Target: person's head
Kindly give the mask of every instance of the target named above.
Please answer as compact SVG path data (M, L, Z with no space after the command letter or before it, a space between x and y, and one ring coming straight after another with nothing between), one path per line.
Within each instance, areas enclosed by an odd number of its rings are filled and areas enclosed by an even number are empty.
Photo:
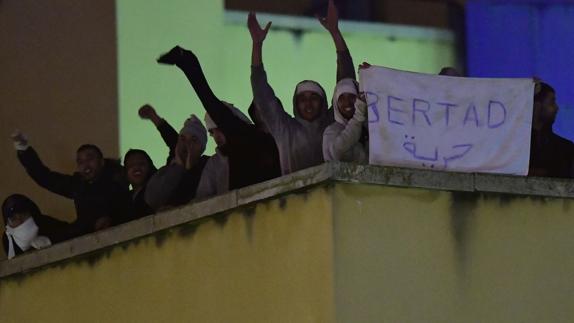
M92 181L98 177L101 173L103 169L104 165L104 160L103 155L101 151L97 146L90 144L84 144L77 149L76 158L77 172L81 175L84 180L88 181Z
M326 112L328 108L327 105L325 92L321 86L316 82L307 80L301 82L296 86L294 98L295 116L303 119L309 122L312 122L319 118L322 114Z
M36 216L40 214L40 210L36 204L26 196L19 194L13 194L5 199L2 205L2 214L4 221L6 225L12 228L16 228L25 222L30 218Z
M126 174L127 179L130 185L134 188L138 188L144 186L152 175L155 173L156 169L149 155L145 151L138 149L131 149L124 155L124 166Z
M350 120L354 116L355 109L354 105L357 98L358 92L358 83L354 80L349 78L345 78L338 82L335 88L334 92L332 105L333 105L335 116L336 121L340 123L345 124L346 120Z
M555 90L548 84L540 81L539 85L539 91L534 96L534 106L533 123L539 125L543 127L552 127L559 109L559 108L556 102L556 97Z
M223 148L227 143L228 139L218 126L213 120L206 112L204 120L208 129L209 133L214 140L216 144L219 149ZM237 108L231 104L226 102L223 102L226 106L232 112L235 117L248 124L252 124L251 120Z
M193 157L198 158L202 155L205 150L207 142L207 131L197 116L192 114L185 122L179 133L178 143L177 146L178 153L182 158L186 159L189 152Z
M456 68L452 67L443 67L439 73L439 75L457 77L461 77L463 76Z

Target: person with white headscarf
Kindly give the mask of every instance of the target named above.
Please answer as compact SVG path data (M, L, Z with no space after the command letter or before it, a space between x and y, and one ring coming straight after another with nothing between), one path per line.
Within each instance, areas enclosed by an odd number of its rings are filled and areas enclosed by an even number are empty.
M368 163L368 130L365 123L367 116L367 106L365 102L359 98L358 84L355 80L349 79L343 79L337 83L334 92L332 103L335 115L335 122L328 126L323 135L323 156L326 161L340 161L362 163Z
M266 72L263 65L262 52L263 43L271 25L271 21L262 29L254 13L249 13L247 24L252 40L251 82L255 105L258 114L268 130L273 135L279 150L283 175L321 164L324 160L322 152L322 135L327 126L333 122L333 114L328 105L325 91L318 82L306 80L301 82L296 86L293 97L293 117L286 112L280 102L276 97L273 89L268 82ZM337 70L336 77L337 81L346 78L356 79L353 61L347 46L338 26L338 13L333 1L329 0L327 16L318 20L331 35L337 51Z

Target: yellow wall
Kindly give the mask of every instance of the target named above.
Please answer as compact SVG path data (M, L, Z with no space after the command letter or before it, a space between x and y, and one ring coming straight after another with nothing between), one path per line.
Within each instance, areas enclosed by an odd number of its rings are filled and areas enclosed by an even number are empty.
M376 185L335 183L309 187L304 191L239 208L227 216L215 215L92 256L72 260L30 273L0 279L0 311L3 322L172 322L183 321L206 322L570 322L574 316L574 260L571 256L574 243L574 210L567 199L455 192Z
M568 199L521 197L507 195L435 191L410 188L342 184L337 186L334 197L335 249L335 281L337 317L339 322L572 322L574 314L574 260L572 256L574 243L574 212Z
M291 195L283 199L258 204L256 208L239 210L226 217L221 216L171 230L169 234L146 238L125 248L117 247L101 257L67 263L63 268L55 267L16 279L0 280L0 312L2 322L249 322L333 322L332 223L330 196L326 190L319 189L309 194Z
M0 3L0 144L2 179L0 183L0 202L12 193L23 193L35 201L44 213L60 219L72 222L75 218L74 201L53 194L35 184L18 161L10 136L15 129L19 129L27 135L30 143L36 150L46 165L56 171L71 175L75 169L76 150L81 144L90 143L98 145L107 157L118 158L118 105L115 0L86 0L80 1L58 0L36 1L5 0ZM3 220L0 219L0 226L4 227ZM0 259L4 258L3 252L0 252Z

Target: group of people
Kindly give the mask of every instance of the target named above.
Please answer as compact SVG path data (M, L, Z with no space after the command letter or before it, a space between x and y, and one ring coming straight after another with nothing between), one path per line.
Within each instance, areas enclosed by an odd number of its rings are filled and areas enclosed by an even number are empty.
M76 152L77 171L71 175L54 172L44 165L24 134L16 132L12 137L19 161L33 180L43 188L74 201L77 218L73 223L63 222L43 214L35 203L24 195L16 194L8 196L1 207L6 228L3 238L5 253L11 258L28 250L42 248L61 241L103 229L149 215L163 209L186 204L195 199L203 199L271 179L332 160L361 163L367 163L369 154L367 119L367 105L358 85L353 60L338 26L338 14L334 2L329 0L327 16L318 20L332 36L337 52L337 82L330 104L325 91L319 83L311 80L300 81L295 88L293 98L293 116L287 113L268 81L262 59L263 44L270 28L271 21L262 29L254 13L249 14L247 24L252 40L251 83L254 98L248 109L250 118L231 104L222 100L213 93L202 70L199 60L193 52L177 46L159 57L158 63L177 67L184 73L205 109L204 124L195 114L188 117L179 133L148 104L139 109L140 117L153 123L169 149L166 164L158 170L145 150L131 149L125 154L122 165L117 161L106 158L97 146L89 144L81 145ZM547 84L540 82L535 93L531 161L531 175L565 177L572 177L574 169L574 144L552 133L552 125L558 109L554 90ZM204 155L209 133L217 145L216 152L212 157ZM438 74L460 76L454 68L445 68ZM369 68L369 64L364 63L358 68Z

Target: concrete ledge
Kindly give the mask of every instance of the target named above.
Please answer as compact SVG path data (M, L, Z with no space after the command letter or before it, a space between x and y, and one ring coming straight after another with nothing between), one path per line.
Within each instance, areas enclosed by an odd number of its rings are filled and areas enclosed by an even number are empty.
M50 264L124 243L196 220L252 203L309 188L315 185L337 182L421 188L448 191L483 192L520 195L530 195L557 198L574 198L574 181L566 179L559 179L482 174L441 172L415 169L385 167L334 162L321 165L300 171L295 173L218 196L166 211L102 231L87 235L55 245L49 248L28 253L10 260L0 261L0 278L29 271Z
M332 163L333 171L333 179L345 182L406 187L412 187L453 191L475 191L474 178L475 174L469 173L461 173L434 171L430 171L418 169L406 168L383 167L370 165L363 165L344 163Z

